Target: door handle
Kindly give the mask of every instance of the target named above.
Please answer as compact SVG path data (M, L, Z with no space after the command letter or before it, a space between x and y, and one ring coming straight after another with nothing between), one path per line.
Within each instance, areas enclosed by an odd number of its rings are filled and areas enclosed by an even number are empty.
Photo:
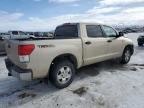
M109 43L113 41L111 40L107 40L108 43L109 41Z
M85 44L90 45L91 43L92 42L89 41L85 42Z

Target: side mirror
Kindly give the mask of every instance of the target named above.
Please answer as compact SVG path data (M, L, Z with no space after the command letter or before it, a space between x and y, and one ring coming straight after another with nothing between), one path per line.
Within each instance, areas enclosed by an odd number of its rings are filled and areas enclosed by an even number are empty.
M119 37L124 36L124 33L123 32L119 32Z

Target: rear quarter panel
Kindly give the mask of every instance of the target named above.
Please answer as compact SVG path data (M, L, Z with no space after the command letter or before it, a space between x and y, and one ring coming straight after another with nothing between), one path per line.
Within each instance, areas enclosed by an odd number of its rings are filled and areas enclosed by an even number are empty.
M35 44L35 48L31 55L30 56L30 62L28 63L20 63L17 57L13 57L16 58L12 60L15 64L24 69L32 69L33 73L33 79L39 78L43 78L47 76L49 71L50 66L55 57L59 56L60 55L69 53L70 54L74 55L77 59L78 63L78 67L80 67L82 64L83 63L82 58L82 43L80 38L76 39L54 39L46 40L28 41L21 41L19 44L25 45L30 44ZM48 47L41 47L39 46L44 46L43 45ZM15 48L16 50L16 45Z

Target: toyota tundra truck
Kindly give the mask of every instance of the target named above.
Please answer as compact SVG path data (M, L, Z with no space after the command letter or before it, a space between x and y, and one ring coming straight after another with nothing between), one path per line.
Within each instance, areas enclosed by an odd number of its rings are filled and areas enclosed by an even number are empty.
M32 38L11 40L7 40L6 45L7 59L5 60L6 66L9 71L8 75L13 76L25 81L30 81L36 79L46 78L52 82L57 88L64 88L70 85L74 78L77 69L84 66L104 61L112 59L118 59L121 64L126 64L129 62L134 50L133 42L131 40L124 36L122 32L118 32L113 28L109 26L101 24L87 23L66 23L56 27L53 38Z

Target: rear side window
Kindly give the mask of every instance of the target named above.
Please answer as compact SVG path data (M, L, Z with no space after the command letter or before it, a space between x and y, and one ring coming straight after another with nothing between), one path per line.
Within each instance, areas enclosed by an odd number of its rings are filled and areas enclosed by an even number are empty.
M98 25L88 25L86 26L87 32L87 36L90 37L95 37L93 38L98 37L103 37L103 34L100 26Z
M78 30L77 25L64 25L57 27L55 31L54 36L56 38L63 38L61 39L68 38L77 38L78 36Z

